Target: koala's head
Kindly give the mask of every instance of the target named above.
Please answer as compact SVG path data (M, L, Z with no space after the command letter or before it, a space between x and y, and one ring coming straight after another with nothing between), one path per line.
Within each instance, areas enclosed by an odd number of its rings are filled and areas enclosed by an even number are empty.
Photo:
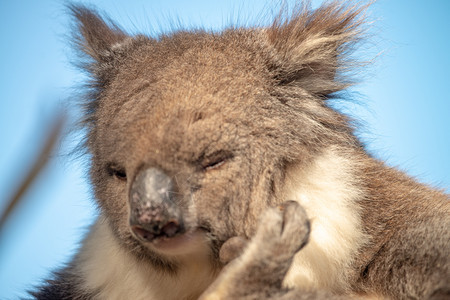
M345 54L360 35L360 8L350 8L334 3L312 11L303 6L289 16L277 18L270 28L227 29L220 33L201 31L181 31L155 38L142 35L130 36L116 25L101 18L99 14L82 6L72 6L71 10L77 21L76 42L88 60L84 66L91 78L84 124L88 132L86 146L92 156L91 175L96 198L113 231L124 245L142 254L165 257L170 253L171 241L200 232L209 238L213 247L233 236L251 236L261 211L283 201L283 185L286 167L292 164L308 164L321 149L332 144L356 143L345 118L326 106L325 100L349 83L343 77Z

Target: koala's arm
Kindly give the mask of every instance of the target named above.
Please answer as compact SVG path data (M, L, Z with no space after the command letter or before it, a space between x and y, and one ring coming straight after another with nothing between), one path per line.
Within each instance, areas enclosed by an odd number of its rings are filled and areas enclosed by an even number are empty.
M228 264L217 279L199 299L203 300L224 299L329 299L331 295L326 292L320 291L306 292L295 289L290 289L282 287L283 280L291 265L294 256L308 241L310 226L306 213L298 203L290 201L277 208L269 209L265 214L254 238L247 244L241 238L232 238L223 245L220 255L223 262L239 256Z

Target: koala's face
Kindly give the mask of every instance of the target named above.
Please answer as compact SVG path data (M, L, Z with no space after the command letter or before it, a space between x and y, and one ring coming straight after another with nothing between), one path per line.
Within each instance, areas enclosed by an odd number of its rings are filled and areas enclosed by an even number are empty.
M99 14L82 6L71 6L71 10L78 23L74 42L86 59L84 69L91 75L90 90L84 125L87 132L87 147L92 156L91 176L96 197L104 215L116 235L128 248L141 254L181 254L172 249L203 236L215 250L227 239L234 236L252 236L261 211L284 200L284 178L289 164L307 165L318 152L330 145L357 144L345 117L326 106L324 98L346 86L346 82L337 80L335 74L343 66L338 58L347 51L359 34L352 22L355 16L352 12L342 18L339 10L328 9L310 16L301 14L293 16L291 20L277 19L269 28L231 29L221 33L181 32L155 39L143 36L129 36L116 25L101 18Z
M270 78L259 62L259 57L251 52L245 44L237 45L236 32L220 37L214 37L203 34L177 37L157 42L144 42L125 56L115 76L101 94L95 116L95 126L89 142L93 153L92 175L97 198L110 220L117 235L126 242L150 247L161 239L168 239L201 230L218 244L235 235L248 236L252 234L261 210L274 203L276 184L281 173L281 154L277 145L282 117L277 121L271 108L279 102L270 95L268 89Z

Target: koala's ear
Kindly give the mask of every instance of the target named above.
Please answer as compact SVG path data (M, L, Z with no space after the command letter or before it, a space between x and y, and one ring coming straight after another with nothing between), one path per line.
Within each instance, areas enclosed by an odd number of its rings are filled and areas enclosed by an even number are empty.
M69 4L68 8L75 21L74 36L74 41L77 47L95 61L100 63L104 60L107 60L110 55L110 52L112 48L121 44L129 37L120 27L115 24L111 20L102 18L99 13L82 5L74 4Z
M365 22L364 13L369 4L362 6L341 4L334 2L326 4L314 10L310 9L307 1L295 9L293 13L280 13L271 27L264 31L265 37L269 44L270 51L269 60L269 67L280 85L298 85L316 96L326 96L347 87L349 80L345 76L346 71L353 67L349 56L356 42L361 39L363 31L362 26Z

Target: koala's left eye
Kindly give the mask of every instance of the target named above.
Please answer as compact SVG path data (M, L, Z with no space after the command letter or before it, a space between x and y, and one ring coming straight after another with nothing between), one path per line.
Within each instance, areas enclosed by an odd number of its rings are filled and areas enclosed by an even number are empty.
M125 169L115 164L111 163L110 163L106 166L106 170L108 174L108 175L116 178L122 181L126 181L127 179L127 177Z
M201 165L203 170L206 171L217 169L223 165L229 160L233 158L233 154L231 152L227 151L218 151L208 156L202 160Z

